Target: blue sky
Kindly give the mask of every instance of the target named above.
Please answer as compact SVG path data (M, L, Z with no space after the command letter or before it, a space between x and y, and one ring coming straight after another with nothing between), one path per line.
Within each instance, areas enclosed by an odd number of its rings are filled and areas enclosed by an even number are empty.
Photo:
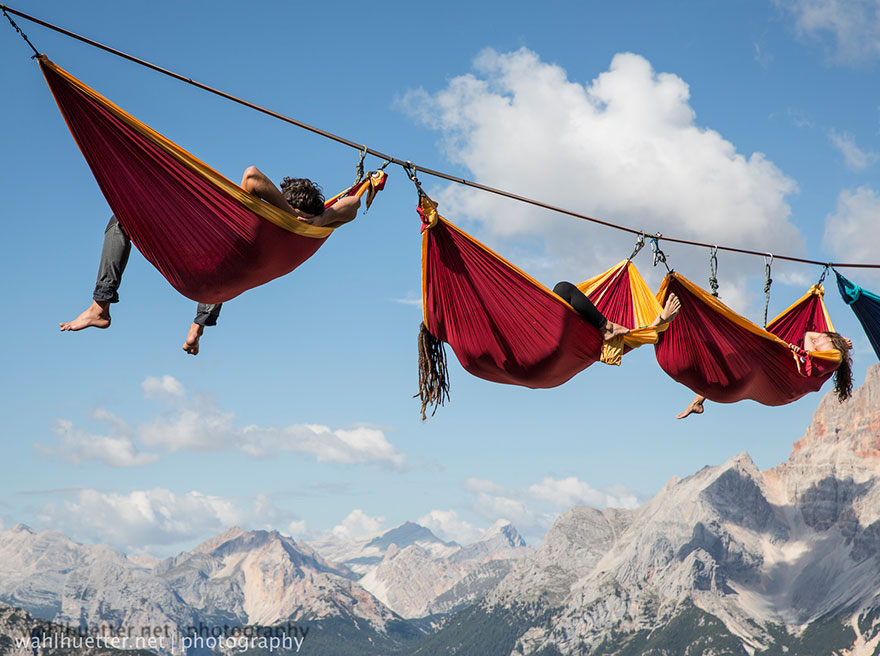
M535 391L477 381L452 363L452 402L422 425L417 402L416 339L419 321L419 224L414 190L399 168L391 167L389 184L370 211L342 229L300 270L229 302L195 359L179 350L195 308L134 253L109 330L59 334L58 322L74 318L89 302L108 209L24 44L9 28L0 39L0 68L7 96L2 108L5 316L0 421L0 519L5 527L20 522L127 549L169 554L236 523L246 528L274 528L298 538L351 534L420 519L447 539L471 540L498 518L509 518L534 544L555 516L575 503L631 505L656 493L667 480L748 451L762 469L783 461L808 424L819 395L779 409L750 403L708 407L705 415L682 422L674 420L692 394L663 375L649 348L634 352L619 369L596 365L558 389ZM379 3L170 3L39 3L20 0L14 7L209 84L407 160L652 232L826 260L877 261L880 100L876 77L880 38L876 3L852 0L713 3ZM252 163L277 180L286 175L312 177L330 194L351 184L358 153L20 20L33 42L54 61L234 180ZM583 280L630 254L630 237L423 178L444 213L550 286L560 279ZM720 255L721 298L757 320L763 307L763 260ZM775 264L771 315L788 305L819 277L819 268ZM854 319L832 287L826 300L838 330L854 337L856 381L876 359ZM708 252L669 246L670 263L698 283L707 284ZM635 262L654 287L660 280L645 252ZM880 278L852 271L852 279L878 289Z

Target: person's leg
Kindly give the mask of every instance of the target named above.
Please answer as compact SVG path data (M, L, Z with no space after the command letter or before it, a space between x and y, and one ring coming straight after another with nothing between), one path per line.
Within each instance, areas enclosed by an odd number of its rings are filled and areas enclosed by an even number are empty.
M677 415L677 419L682 419L694 414L702 414L704 410L703 405L706 399L702 396L698 394L687 408L682 412Z
M647 327L653 327L658 326L664 323L671 322L675 317L681 308L681 302L675 294L670 294L667 299L666 303L664 307L652 323Z
M628 333L629 329L606 319L590 300L576 286L569 282L562 281L555 286L553 291L567 302L585 319L602 333L603 339L607 341L613 337Z
M73 321L61 323L59 328L63 331L77 331L88 327L107 328L111 322L109 306L119 300L118 291L124 271L130 255L131 243L129 238L122 229L114 215L110 219L105 230L100 262L92 304Z
M199 303L197 309L196 315L191 325L185 342L182 348L186 352L193 355L197 355L199 351L199 342L204 330L204 326L215 326L223 304L209 304Z

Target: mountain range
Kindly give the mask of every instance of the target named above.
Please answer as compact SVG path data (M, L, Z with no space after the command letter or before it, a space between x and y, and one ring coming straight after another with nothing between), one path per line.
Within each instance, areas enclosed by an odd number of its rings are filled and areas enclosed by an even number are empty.
M38 621L25 614L80 628L98 625L186 627L204 625L282 625L307 633L301 654L396 654L403 656L454 654L497 656L723 656L876 656L880 655L880 367L876 365L850 401L840 404L831 392L821 400L812 421L786 462L762 472L745 452L682 479L672 478L652 500L633 510L575 507L558 518L538 549L529 549L509 522L498 522L477 542L464 546L442 540L425 527L411 522L381 533L348 540L335 536L305 545L273 531L244 531L235 527L178 556L160 561L133 558L102 545L81 545L54 531L36 532L22 525L0 532L0 601L23 610L0 606L0 631Z

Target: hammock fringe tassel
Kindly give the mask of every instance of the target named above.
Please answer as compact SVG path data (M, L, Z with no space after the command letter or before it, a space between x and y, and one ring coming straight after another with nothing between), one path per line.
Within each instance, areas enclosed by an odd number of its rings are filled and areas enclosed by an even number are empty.
M424 323L421 323L418 341L419 363L419 391L417 395L421 401L421 417L424 422L427 418L426 411L428 405L433 406L432 417L436 412L449 398L449 383L445 349L442 341L438 339L428 331Z

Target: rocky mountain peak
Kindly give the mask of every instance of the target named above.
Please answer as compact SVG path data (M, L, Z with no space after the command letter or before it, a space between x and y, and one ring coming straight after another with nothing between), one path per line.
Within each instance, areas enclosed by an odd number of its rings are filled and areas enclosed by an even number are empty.
M810 425L802 438L795 443L788 461L764 473L768 485L776 495L775 503L796 503L810 496L816 489L827 488L831 480L848 481L861 486L880 476L880 373L880 363L868 369L864 385L854 390L853 396L847 402L839 403L833 391L829 391L818 405Z
M477 542L501 542L506 543L506 546L513 547L526 547L526 542L514 527L510 521L501 519L495 522L484 534Z
M28 526L22 523L19 523L9 529L10 533L26 533L32 535L36 535L35 531Z
M367 547L375 547L381 549L386 549L393 544L406 546L420 542L441 544L447 546L455 546L455 542L445 542L439 538L427 528L410 520L398 527L390 530L375 538L366 544Z

